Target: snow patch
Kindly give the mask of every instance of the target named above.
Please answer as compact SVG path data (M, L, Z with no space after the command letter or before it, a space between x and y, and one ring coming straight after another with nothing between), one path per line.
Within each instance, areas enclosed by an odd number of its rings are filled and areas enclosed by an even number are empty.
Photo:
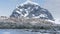
M23 11L23 9L20 9L20 11Z
M29 14L27 10L26 9L26 14L23 16L25 17Z
M37 9L38 9L38 7L34 7Z
M28 7L29 10L31 7Z
M46 17L46 15L45 14L41 14L40 17Z
M52 20L47 19L44 21L48 21L54 23L54 21Z
M17 11L16 12L20 14L22 13L18 11Z

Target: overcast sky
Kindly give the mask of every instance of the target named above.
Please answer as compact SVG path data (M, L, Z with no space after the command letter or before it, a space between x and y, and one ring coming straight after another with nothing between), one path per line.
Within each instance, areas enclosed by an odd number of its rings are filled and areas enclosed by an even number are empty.
M54 18L56 18L60 19L60 0L45 0L45 2L43 6L41 6L47 9L51 12Z
M40 4L41 7L46 9L50 11L50 13L54 16L52 17L60 19L60 0L33 0L33 2L35 2L39 4ZM20 4L25 2L27 0L0 0L0 16L10 16L14 9Z

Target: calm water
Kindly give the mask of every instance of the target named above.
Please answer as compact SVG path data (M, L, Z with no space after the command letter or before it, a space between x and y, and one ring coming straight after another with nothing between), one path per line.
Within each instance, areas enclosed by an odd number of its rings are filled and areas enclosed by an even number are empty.
M56 31L44 30L38 30L26 29L0 29L0 34L60 34L60 31Z

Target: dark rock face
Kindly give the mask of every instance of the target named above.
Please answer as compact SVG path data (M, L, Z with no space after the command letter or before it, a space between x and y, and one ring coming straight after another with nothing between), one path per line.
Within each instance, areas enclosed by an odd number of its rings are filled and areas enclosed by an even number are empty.
M16 18L20 17L24 17L35 18L48 19L53 20L53 18L50 12L46 9L42 8L38 5L33 3L29 3L28 1L28 3L18 6L13 12L10 17L16 17Z

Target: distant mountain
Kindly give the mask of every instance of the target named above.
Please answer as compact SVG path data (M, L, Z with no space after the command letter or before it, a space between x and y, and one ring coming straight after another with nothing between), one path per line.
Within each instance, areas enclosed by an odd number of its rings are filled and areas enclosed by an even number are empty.
M10 17L16 17L16 18L20 17L24 17L33 18L37 18L46 19L53 20L54 19L51 14L47 9L41 8L39 4L32 2L29 1L28 3L28 1L18 6L13 12Z

